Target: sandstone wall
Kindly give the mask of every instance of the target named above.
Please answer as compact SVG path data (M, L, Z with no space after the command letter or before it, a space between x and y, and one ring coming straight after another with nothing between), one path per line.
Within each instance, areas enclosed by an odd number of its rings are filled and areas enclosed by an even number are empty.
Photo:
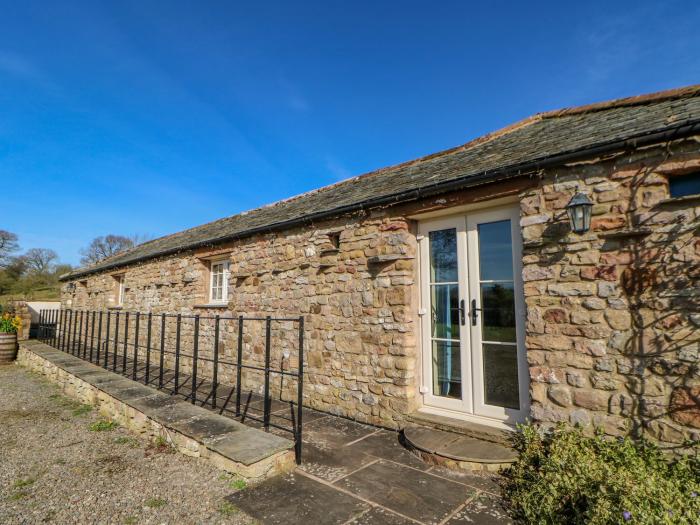
M644 435L669 444L700 437L700 377L698 369L698 346L700 339L700 200L668 201L667 175L700 167L700 150L695 139L665 148L654 148L626 155L571 165L546 173L539 186L523 195L521 224L524 238L524 276L527 311L527 352L531 376L532 418L546 424L564 422L601 427L610 435ZM569 233L563 209L577 187L589 194L594 202L592 230L582 236Z
M445 210L466 204L517 195L521 204L521 224L524 242L523 273L527 310L526 346L531 378L531 418L545 426L562 422L602 427L609 435L643 434L668 444L698 437L700 422L698 359L700 312L698 223L700 215L697 201L669 201L666 175L700 167L698 140L689 140L540 171L532 176L382 210L378 210L237 241L227 246L189 252L124 268L126 288L124 310L191 314L306 316L306 364L305 405L387 427L399 427L405 415L419 406L419 342L416 224L407 217L419 212ZM113 306L116 290L114 275L105 272L63 287L63 306L94 309ZM230 300L226 309L196 308L207 301L207 257L223 254L231 260ZM564 207L578 187L594 200L592 231L582 235L570 234ZM273 327L273 367L294 368L298 349L292 324ZM249 362L262 360L263 325L246 326L244 359ZM222 337L222 353L231 361L238 336L235 322L226 322ZM274 386L276 394L287 400L294 395L293 383ZM212 320L201 321L204 338L212 336ZM250 373L246 380L251 389L261 379ZM225 369L222 382L232 378L233 369ZM173 328L169 320L166 339L172 342ZM211 352L212 344L202 344L199 352ZM339 234L339 248L334 247L334 235Z
M415 408L416 333L415 306L416 242L409 221L386 212L376 212L276 234L261 235L214 249L187 253L130 267L123 273L126 288L120 330L123 336L125 313L130 311L179 313L186 317L196 313L208 318L201 321L200 355L212 357L213 315L282 316L306 316L305 347L306 356L305 404L332 413L395 428L403 416ZM104 273L64 286L63 304L73 308L103 309L115 306L117 289L114 274ZM206 257L227 253L231 264L228 306L223 308L195 307L207 302L208 271ZM272 346L272 365L277 368L296 369L298 353L297 333L293 322L273 323ZM245 322L244 363L261 365L264 355L264 322ZM236 320L221 322L221 359L235 361L238 328ZM273 387L283 399L295 399L295 381L273 381ZM182 319L182 349L189 352L192 347L192 318ZM166 346L174 347L175 318L168 317L166 331ZM246 370L244 377L248 386L259 389L262 382L260 375ZM233 381L234 367L221 367L221 382ZM160 324L155 320L153 340L159 342ZM142 317L140 337L143 351L144 321ZM133 313L130 320L130 334L134 334ZM336 233L339 237L338 249L333 243ZM117 317L112 313L112 331Z

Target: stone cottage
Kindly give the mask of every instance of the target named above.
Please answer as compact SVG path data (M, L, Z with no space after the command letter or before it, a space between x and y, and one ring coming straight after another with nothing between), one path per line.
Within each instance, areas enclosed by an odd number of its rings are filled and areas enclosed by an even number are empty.
M539 114L461 146L363 175L298 196L145 243L105 261L63 276L62 303L69 308L213 315L281 315L305 317L306 406L394 429L418 414L506 429L528 419L547 425L563 422L600 427L609 435L644 434L666 444L700 436L700 97L700 85L691 87ZM256 353L251 341L246 351Z

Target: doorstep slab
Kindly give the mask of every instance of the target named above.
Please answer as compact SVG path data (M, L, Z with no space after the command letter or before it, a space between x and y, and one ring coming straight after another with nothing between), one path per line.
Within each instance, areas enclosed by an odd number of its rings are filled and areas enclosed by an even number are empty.
M510 447L500 443L478 439L465 435L431 428L409 425L404 430L404 439L408 447L413 450L423 459L431 463L466 470L484 470L495 471L506 467L514 462L517 458L517 452Z
M407 421L413 423L417 426L426 427L463 435L486 441L508 445L511 441L514 435L514 430L499 429L478 423L431 413L420 410L411 413L407 417Z

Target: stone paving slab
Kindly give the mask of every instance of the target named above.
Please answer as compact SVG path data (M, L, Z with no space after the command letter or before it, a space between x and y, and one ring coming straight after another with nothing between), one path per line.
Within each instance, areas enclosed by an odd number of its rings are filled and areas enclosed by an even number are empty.
M324 525L342 524L370 509L370 505L349 495L317 482L303 475L296 473L277 478L235 494L227 498L234 505L267 525L289 525L293 524Z
M424 472L391 462L381 460L341 480L338 485L346 490L395 512L423 523L439 523L475 494L474 490L453 481L437 477Z
M151 394L148 396L130 400L129 404L136 409L142 411L151 411L163 408L166 408L182 401L172 396L158 392L154 392L151 388Z
M134 384L132 381L130 385L123 388L116 388L110 392L109 392L122 401L128 401L139 398L147 397L153 395L153 389L142 385Z
M249 428L242 424L222 416L215 415L208 412L190 419L176 422L173 426L180 432L199 441L218 437L224 434L237 433ZM238 435L232 437L236 439Z
M376 432L377 428L338 417L331 418L314 421L304 425L303 440L314 444L322 448L336 448Z
M378 433L372 434L359 441L343 447L342 452L356 455L362 453L373 457L386 459L421 470L428 470L432 466L424 462L405 448L400 442L400 438L397 432L383 430Z
M413 525L415 522L404 517L400 516L380 507L374 507L347 523L350 525Z
M454 515L451 519L446 522L446 525L465 525L469 524L488 525L506 525L514 523L505 510L499 498L486 494L480 494L475 497L461 510Z
M201 415L201 409L190 404L176 399L175 402L170 403L167 405L149 411L149 416L159 423L166 425L171 425L177 422L193 418ZM138 410L139 406L139 402L137 401L133 403Z
M440 466L433 466L430 470L431 474L458 482L480 491L488 493L492 495L498 496L501 491L500 487L494 476L489 476L481 474L452 469Z
M359 451L352 451L345 447L331 449L319 447L309 443L304 444L302 453L303 459L302 469L306 472L326 481L332 482L350 474L362 467L368 465L377 459Z
M205 441L207 448L224 456L229 457L235 457L236 460L246 465L251 465L272 454L289 449L289 440L273 434L262 432L243 426L243 430L238 431L234 434L229 433L220 438Z

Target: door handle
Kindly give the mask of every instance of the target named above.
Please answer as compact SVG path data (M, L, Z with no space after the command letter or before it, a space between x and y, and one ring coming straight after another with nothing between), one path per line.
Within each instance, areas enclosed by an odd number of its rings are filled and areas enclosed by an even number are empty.
M462 298L459 303L459 306L455 308L450 308L450 310L458 310L459 312L459 321L461 325L465 325L466 323L466 313L465 302Z
M481 308L477 308L475 299L471 299L471 314L472 326L476 326L477 324L477 316L478 316L477 312L482 310Z

